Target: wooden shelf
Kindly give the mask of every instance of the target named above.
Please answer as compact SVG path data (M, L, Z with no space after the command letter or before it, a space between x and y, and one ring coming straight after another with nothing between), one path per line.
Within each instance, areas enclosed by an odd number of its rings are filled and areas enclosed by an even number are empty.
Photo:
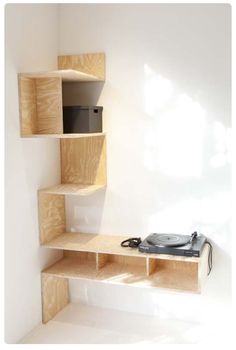
M71 195L75 195L86 196L94 193L106 187L103 185L90 185L70 184L60 184L49 188L41 189L39 190L42 192L52 194Z
M95 137L104 136L107 134L105 133L75 133L71 134L36 134L22 135L23 138L59 138L57 139L63 138L67 139L68 138L82 138Z
M28 73L20 73L20 76L23 77L36 79L41 78L55 78L55 77L59 78L64 82L93 82L104 81L104 79L100 79L100 78L94 75L83 73L83 72L70 69L67 69L63 70L58 70L46 72Z
M197 257L185 257L173 255L159 254L148 254L140 252L136 249L120 247L120 243L131 236L117 235L82 233L63 233L43 245L43 247L48 248L76 251L81 251L99 253L115 254L118 255L136 257L149 257L157 259L175 261L194 262L198 263L201 259Z
M162 288L181 291L185 291L199 293L198 272L198 267L196 263L187 264L183 269L182 262L175 263L175 266L172 261L160 260L159 259L156 271L149 275L147 272L147 260L144 256L139 258L113 255L109 254L104 263L99 266L95 261L99 261L100 254L94 255L94 259L89 259L78 257L73 253L71 257L67 251L65 257L59 261L43 271L43 274L49 275L60 278L85 279L109 283L133 285L143 287L149 287ZM104 258L104 254L100 255Z

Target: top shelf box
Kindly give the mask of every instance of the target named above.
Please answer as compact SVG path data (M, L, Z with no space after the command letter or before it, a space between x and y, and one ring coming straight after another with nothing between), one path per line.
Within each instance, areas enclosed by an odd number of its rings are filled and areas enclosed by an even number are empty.
M58 56L58 70L46 72L24 73L19 73L19 96L21 127L21 137L28 137L40 134L42 135L51 134L63 134L62 82L76 82L97 82L105 80L105 57L104 53L89 54L65 56Z

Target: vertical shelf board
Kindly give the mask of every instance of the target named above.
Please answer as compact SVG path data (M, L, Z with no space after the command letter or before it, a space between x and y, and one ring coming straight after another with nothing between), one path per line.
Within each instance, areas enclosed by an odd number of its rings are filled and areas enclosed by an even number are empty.
M39 78L25 77L23 74L19 74L18 78L19 92L20 117L21 123L21 136L27 136L37 134L59 134L63 133L62 106L62 83L61 78L55 77L45 77Z
M106 140L105 135L90 138L72 139L60 139L61 153L61 180L62 184L76 184L99 185L106 185Z
M38 198L39 220L40 243L45 244L55 238L62 234L66 231L65 205L65 199L64 195L57 195L49 194L39 190L38 193Z
M157 259L153 259L148 257L146 259L146 272L147 276L149 276L153 274L154 273L157 266Z
M61 78L53 77L48 78L37 78L36 81L37 110L37 128L39 134L54 134L63 133L63 128L62 105L62 83Z
M41 277L42 293L42 319L43 323L47 323L50 320L61 310L69 303L69 292L68 279L59 277L59 278L46 273L42 273Z
M37 120L36 97L36 92L35 79L29 78L19 75L18 78L19 103L20 120L21 128L21 136L27 135L31 135L37 133Z
M58 68L59 70L63 70L70 69L79 71L96 77L100 80L103 81L105 80L105 54L103 53L89 53L91 54L71 55L58 56Z
M109 259L109 255L107 254L101 253L97 253L96 256L96 267L97 271L98 271L104 267L108 263Z

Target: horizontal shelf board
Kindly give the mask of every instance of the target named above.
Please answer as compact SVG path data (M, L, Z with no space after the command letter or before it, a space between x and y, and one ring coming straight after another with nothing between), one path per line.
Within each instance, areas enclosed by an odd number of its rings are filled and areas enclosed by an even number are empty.
M146 287L152 287L165 288L173 290L184 291L197 292L197 281L191 276L186 279L186 274L176 273L176 271L171 272L163 270L147 277L142 266L130 265L115 263L109 263L98 271L97 272L93 262L89 261L81 261L76 258L70 258L66 257L43 271L43 273L49 274L57 277L77 279L86 279L117 284L125 284Z
M91 185L73 184L60 184L49 188L41 189L39 190L42 192L53 194L72 195L77 195L84 196L92 194L106 187L107 186L101 185Z
M70 82L76 81L79 82L88 82L105 81L93 75L89 74L88 74L75 70L70 69L67 69L63 70L58 70L46 72L39 72L33 73L35 72L24 73L20 73L20 76L32 78L44 78L55 77L59 77L63 80L61 81Z
M35 134L23 135L20 137L27 138L81 138L92 137L103 136L106 134L104 133L75 133L71 134Z
M82 251L111 254L141 257L145 258L148 257L165 260L165 259L177 261L195 262L199 262L201 258L193 257L186 257L170 255L160 254L150 254L139 252L138 249L126 248L120 246L120 243L124 240L131 237L132 235L128 236L108 235L100 234L78 233L66 233L59 236L46 244L42 245L45 247L50 248L77 251Z

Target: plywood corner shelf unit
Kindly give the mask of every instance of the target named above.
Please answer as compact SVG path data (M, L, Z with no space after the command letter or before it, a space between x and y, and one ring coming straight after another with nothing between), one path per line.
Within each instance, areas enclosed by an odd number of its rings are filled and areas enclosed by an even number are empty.
M63 119L62 96L62 83L71 81L76 82L97 82L105 80L105 57L104 53L89 54L66 56L58 56L58 70L47 72L25 73L20 73L18 77L19 89L19 97L21 128L21 137L39 137L39 135L57 135L58 138L63 137Z
M68 279L86 279L109 283L125 284L135 286L165 288L170 290L199 293L207 273L208 246L206 246L200 258L141 253L137 250L129 248L121 248L120 243L126 236L66 232L65 195L87 196L106 188L106 133L86 134L63 134L62 81L92 82L105 81L105 57L103 53L74 56L59 56L58 61L58 70L47 72L25 73L19 74L19 96L21 127L21 136L25 138L60 138L61 169L61 184L38 190L39 226L41 246L47 249L63 250L63 258L44 270L41 275L42 291L42 317L44 323L53 318L69 301L69 292Z

